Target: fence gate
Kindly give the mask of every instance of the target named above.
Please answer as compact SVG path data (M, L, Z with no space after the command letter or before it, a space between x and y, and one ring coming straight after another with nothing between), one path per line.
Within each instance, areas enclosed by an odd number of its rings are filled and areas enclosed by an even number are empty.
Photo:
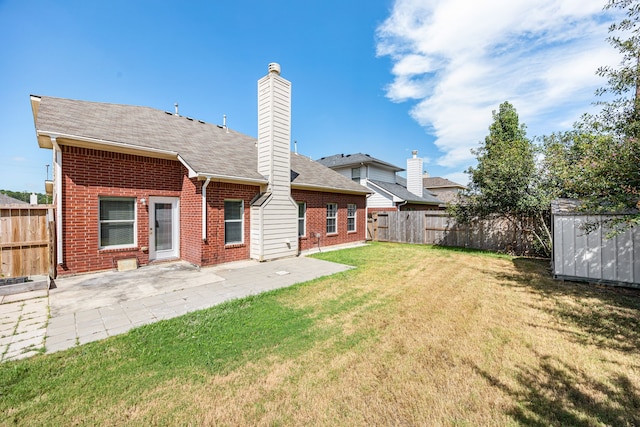
M14 277L38 275L50 275L53 260L50 256L51 247L49 230L50 226L49 219L53 218L51 205L26 206L22 205L5 205L0 207L0 277Z

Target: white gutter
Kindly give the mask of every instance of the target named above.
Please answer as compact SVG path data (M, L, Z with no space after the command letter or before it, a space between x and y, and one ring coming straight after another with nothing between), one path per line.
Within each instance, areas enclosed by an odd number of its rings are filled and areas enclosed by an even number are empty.
M227 175L215 174L202 173L198 173L197 176L198 178L207 179L215 181L245 183L268 184L268 180L263 179L240 177Z
M201 190L202 196L202 239L204 242L207 238L207 208L206 191L207 187L210 182L210 178L207 178L205 182L202 185L202 192Z
M51 141L53 146L53 165L54 187L54 192L56 219L56 260L57 264L63 264L64 259L63 254L63 227L62 218L63 220L62 211L62 154L61 149L56 140L56 137L51 137Z
M371 194L373 191L368 191L350 190L342 188L329 187L320 185L306 184L292 184L291 187L292 189L305 190L312 190L330 193L338 193L358 195L362 195Z
M177 157L178 153L173 151L157 149L157 148L146 147L124 143L95 138L79 136L78 135L66 134L55 132L50 132L42 130L37 130L37 136L49 136L53 142L56 138L62 138L69 139L112 147L122 148L130 150L160 154L167 156Z

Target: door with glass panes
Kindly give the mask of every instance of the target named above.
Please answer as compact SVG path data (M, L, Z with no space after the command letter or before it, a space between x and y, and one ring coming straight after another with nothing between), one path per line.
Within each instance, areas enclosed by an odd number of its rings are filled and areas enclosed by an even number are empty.
M175 258L179 258L179 199L172 197L150 197L149 202L149 256L150 260L159 260Z

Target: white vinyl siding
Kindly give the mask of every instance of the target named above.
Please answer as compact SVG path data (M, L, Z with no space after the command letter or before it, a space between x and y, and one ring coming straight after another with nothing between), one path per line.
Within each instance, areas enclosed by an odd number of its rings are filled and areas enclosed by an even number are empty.
M99 198L99 245L101 249L107 248L112 249L131 247L136 245L136 198Z
M395 172L393 171L376 168L375 166L369 166L368 175L368 179L385 182L394 183L396 182Z
M338 211L336 203L328 203L326 210L326 234L333 234L337 233L337 213Z
M356 231L356 216L357 208L356 204L348 204L347 207L347 230L348 232L352 232Z
M392 198L389 194L385 193L378 192L379 190L375 187L368 185L369 188L375 192L368 198L367 203L367 207L372 208L391 208L395 206Z
M225 200L224 203L225 241L225 245L235 244L239 244L243 243L243 239L244 231L243 233L244 204L242 200Z
M298 236L303 238L306 234L306 203L304 202L299 202L298 205Z

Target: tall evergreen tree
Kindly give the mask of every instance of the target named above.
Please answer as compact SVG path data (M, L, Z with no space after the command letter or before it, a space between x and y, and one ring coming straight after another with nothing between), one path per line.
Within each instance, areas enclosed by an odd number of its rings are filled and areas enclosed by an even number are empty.
M470 183L467 190L463 192L460 202L450 208L453 215L459 222L468 223L477 219L496 218L507 219L512 225L521 230L527 230L533 234L539 246L541 254L548 255L550 251L550 236L546 218L549 202L537 185L535 156L536 148L526 135L526 126L520 123L516 109L508 101L499 105L499 110L493 112L493 121L489 129L489 134L479 148L473 151L477 159L477 166L468 168L467 172L470 176Z

